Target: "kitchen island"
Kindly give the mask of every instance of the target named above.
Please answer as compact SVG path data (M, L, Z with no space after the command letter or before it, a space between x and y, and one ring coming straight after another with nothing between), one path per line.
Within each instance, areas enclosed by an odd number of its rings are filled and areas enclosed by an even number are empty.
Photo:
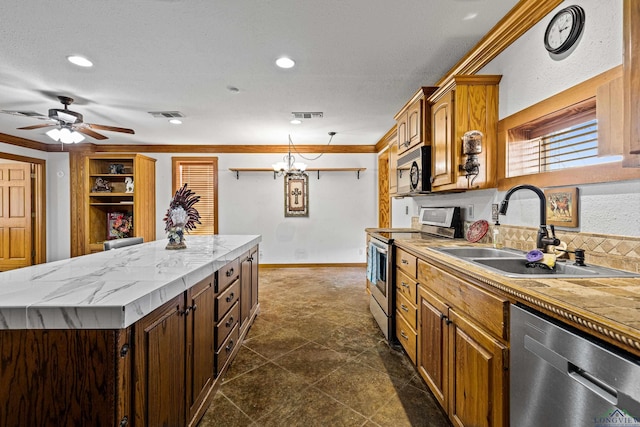
M219 379L241 346L235 345L241 341L259 310L257 276L259 235L212 235L208 236L188 236L186 250L165 250L166 240L158 241L0 273L0 425L191 425L197 423L209 404Z

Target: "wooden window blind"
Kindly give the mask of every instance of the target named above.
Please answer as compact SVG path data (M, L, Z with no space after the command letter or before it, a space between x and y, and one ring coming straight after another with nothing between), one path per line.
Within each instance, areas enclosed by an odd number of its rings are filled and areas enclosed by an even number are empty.
M621 156L599 156L598 149L598 122L596 118L596 108L595 97L570 107L509 130L509 139L507 147L507 158L506 177L514 177L571 168L588 166L611 162L620 161Z
M218 179L217 174L218 170L216 157L210 157L184 158L172 157L173 193L186 183L190 189L200 196L200 200L195 206L201 216L200 220L202 224L197 225L196 229L191 231L190 234L200 235L205 234L217 234L218 230L217 221Z

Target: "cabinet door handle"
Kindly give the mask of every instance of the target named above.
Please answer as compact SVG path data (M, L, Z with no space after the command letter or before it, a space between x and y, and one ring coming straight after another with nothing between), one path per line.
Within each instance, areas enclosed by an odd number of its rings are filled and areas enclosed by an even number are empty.
M232 275L233 275L234 271L234 269L232 268L226 272L226 276L229 277Z
M235 296L233 292L228 296L226 298L226 302L231 302L234 298Z
M121 420L119 424L119 427L124 427L128 425L128 417L126 416L124 416Z
M192 307L188 307L183 311L179 311L179 313L181 316L184 315L186 316L191 311Z
M229 344L225 347L225 351L230 352L234 345L234 341L232 340L230 340Z
M191 308L192 311L195 311L197 308L197 304L194 304Z
M130 344L126 343L121 347L120 353L120 357L123 358L126 356L129 350L129 345Z
M227 328L234 324L234 319L232 315L225 324L225 328L226 326Z
M408 307L401 303L401 307L403 311L404 310L406 312L410 311L408 309Z
M401 282L402 287L408 288L410 286L404 282Z
M407 260L406 259L402 259L402 264L408 265L409 264Z
M253 257L250 257L246 260L249 261L253 261L254 260Z
M401 333L400 333L403 338L407 340L408 340L409 337L407 336L405 332L401 330Z

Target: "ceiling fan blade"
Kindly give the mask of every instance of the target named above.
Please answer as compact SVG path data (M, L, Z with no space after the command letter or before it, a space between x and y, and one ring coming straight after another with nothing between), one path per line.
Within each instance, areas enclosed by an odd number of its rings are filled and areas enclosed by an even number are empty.
M135 131L132 129L117 127L102 125L96 124L86 123L84 124L94 129L109 131L116 132L126 133L131 134L135 134Z
M99 140L104 140L109 138L105 136L85 127L77 127L73 129L76 130L76 131L92 137Z
M54 126L58 125L54 123L51 123L47 124L41 124L22 127L16 129L23 130L31 130L36 129L53 126Z

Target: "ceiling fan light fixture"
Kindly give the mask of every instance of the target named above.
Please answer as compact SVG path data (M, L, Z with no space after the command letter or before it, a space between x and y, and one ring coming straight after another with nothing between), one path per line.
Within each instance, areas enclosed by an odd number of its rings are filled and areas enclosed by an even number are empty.
M73 64L78 66L88 68L88 67L92 67L93 65L92 61L91 61L85 57L78 55L69 55L68 57L67 55L67 60Z
M61 142L65 144L77 143L82 142L85 138L82 134L74 130L70 130L70 129L66 127L56 128L49 130L46 134L52 139L57 142Z
M295 65L295 61L287 57L279 57L275 62L277 66L284 69L288 69L294 67Z

